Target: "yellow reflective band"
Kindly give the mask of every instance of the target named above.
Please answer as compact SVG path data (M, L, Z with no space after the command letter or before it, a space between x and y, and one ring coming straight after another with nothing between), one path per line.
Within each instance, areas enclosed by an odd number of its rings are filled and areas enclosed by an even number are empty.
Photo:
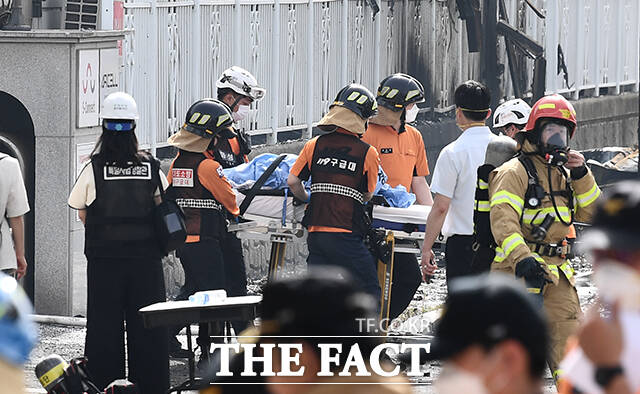
M414 97L421 93L420 92L419 90L412 90L408 92L405 98L405 101L409 100Z
M348 101L352 101L359 97L360 95L360 93L356 91L354 91L349 95L347 99Z
M541 290L540 288L528 288L526 289L528 293L536 294L540 294Z
M537 209L525 209L522 217L523 223L528 224L541 224L547 214L554 216L556 222L561 221L556 215L555 209L552 206L547 208ZM569 221L571 217L570 212L568 207L561 206L557 208L561 218L565 221Z
M536 253L532 253L532 254L534 258L537 261L541 263L545 263L544 259L543 258L539 256L540 255Z
M514 233L509 236L503 240L502 245L502 250L504 251L505 259L519 244L526 245L523 238L519 233Z
M389 91L386 96L388 98L392 98L396 96L399 92L399 90L397 89L393 89Z
M373 100L371 109L374 110L376 110L378 106L377 107L377 102L374 100Z
M189 123L195 123L198 118L200 117L201 113L197 112L193 114L189 121Z
M501 190L493 195L491 199L491 207L502 203L506 203L512 206L516 212L520 215L522 214L522 210L524 205L524 201L518 196L512 193L508 192L504 190Z
M222 124L227 120L231 118L230 117L228 114L224 114L219 116L217 122L216 127L218 127Z
M559 273L557 265L548 264L547 266L549 270L552 275L559 279Z
M40 377L39 380L43 387L47 386L58 378L63 375L65 370L68 365L64 362L63 362L50 369L50 370Z
M506 257L501 247L496 247L495 251L496 253L494 259L495 262L502 262Z
M489 185L488 183L480 179L478 179L478 188L483 190L488 189Z
M574 270L570 263L567 261L560 266L560 270L564 273L567 279L569 279L573 276L575 271Z
M367 96L363 95L358 99L356 101L357 103L362 105L363 104L365 103L368 98Z
M489 212L490 210L490 202L485 200L476 200L475 202L476 210L482 212Z
M382 95L383 96L389 91L390 87L386 86L384 86L378 94L378 95Z
M562 369L558 369L553 372L553 377L556 381L562 374L563 376L564 372Z
M555 109L556 107L554 103L546 103L538 106L538 109L545 109L549 108L551 109Z
M199 125L203 125L209 120L211 116L208 114L206 114L202 116L198 122Z
M600 196L601 192L599 188L595 182L590 190L585 193L576 195L577 202L580 207L586 207L592 203Z

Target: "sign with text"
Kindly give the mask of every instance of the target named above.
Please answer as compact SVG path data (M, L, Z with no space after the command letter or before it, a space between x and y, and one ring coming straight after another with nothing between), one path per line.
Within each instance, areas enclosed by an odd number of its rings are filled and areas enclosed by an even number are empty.
M99 70L100 92L100 98L99 103L101 107L103 101L109 94L120 90L119 73L120 57L119 59L118 48L100 49L100 66Z
M78 128L95 126L99 125L99 73L99 52L96 48L95 50L80 50L78 56Z

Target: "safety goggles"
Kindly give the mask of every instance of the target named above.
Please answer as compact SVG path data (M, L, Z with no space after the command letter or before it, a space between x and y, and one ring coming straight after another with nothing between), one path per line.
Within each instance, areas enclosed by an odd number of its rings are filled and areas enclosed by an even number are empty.
M131 121L108 120L104 120L103 125L104 129L112 131L132 131L135 127L135 122Z
M255 86L250 86L245 82L240 83L240 82L228 76L224 76L221 80L221 82L226 82L236 87L243 92L245 96L249 97L254 100L257 101L261 100L265 95L266 89Z

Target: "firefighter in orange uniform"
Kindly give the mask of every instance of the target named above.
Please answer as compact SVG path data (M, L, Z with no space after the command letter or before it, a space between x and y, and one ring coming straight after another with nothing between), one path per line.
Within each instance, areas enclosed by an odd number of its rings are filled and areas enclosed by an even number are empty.
M318 127L330 133L312 139L307 142L290 171L288 185L298 200L309 201L303 222L308 229L309 266L328 265L337 265L349 271L366 292L379 299L380 294L375 261L362 240L369 226L363 204L372 197L376 186L379 163L378 154L374 148L360 139L365 132L368 119L376 113L377 107L374 95L362 85L351 84L341 89L327 114L318 122ZM311 177L311 195L307 193L301 183Z

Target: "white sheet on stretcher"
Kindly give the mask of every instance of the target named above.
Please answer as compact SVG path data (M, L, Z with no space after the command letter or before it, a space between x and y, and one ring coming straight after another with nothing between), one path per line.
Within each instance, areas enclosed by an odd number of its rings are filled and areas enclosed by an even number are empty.
M373 219L377 219L392 222L403 224L406 223L426 225L426 220L432 207L428 206L415 204L406 208L402 208L378 206L379 205L374 206L372 214Z
M281 220L283 213L283 202L285 198L284 196L277 196L257 195L251 202L245 213L253 215L268 217ZM293 197L287 197L286 210L286 221L297 223L301 222L304 215L305 205L293 206ZM245 197L245 195L236 191L236 199L239 207Z

